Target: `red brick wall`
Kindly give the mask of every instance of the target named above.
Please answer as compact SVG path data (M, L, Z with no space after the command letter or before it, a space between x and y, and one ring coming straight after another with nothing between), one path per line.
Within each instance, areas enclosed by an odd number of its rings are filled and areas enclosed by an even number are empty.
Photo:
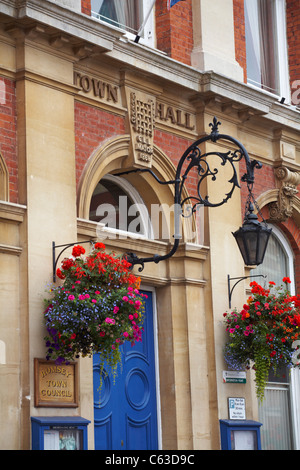
M94 107L79 102L75 102L75 129L76 163L76 173L77 185L88 159L96 149L102 145L108 139L125 134L125 123L123 117L121 117ZM179 160L183 153L192 142L187 139L157 130L155 130L154 137L154 142L172 161L176 167ZM189 191L195 189L196 181L196 173L195 177L190 180L188 186Z
M179 161L181 157L187 148L192 144L193 140L191 140L174 135L166 133L156 129L154 135L154 142L170 159L176 168ZM198 180L198 176L195 170L189 176L185 184L186 187L191 194L196 194L196 188Z
M167 0L157 0L155 5L156 23L156 28L157 48L162 51L166 52L169 56L176 60L191 66L191 54L193 46L193 35L192 12L192 0L188 0L180 1L168 10L167 5L168 5Z
M234 27L235 44L235 48L236 60L244 70L244 81L246 84L247 80L246 53L245 27L244 8L244 0L233 0Z
M253 188L253 195L256 200L262 194L267 191L275 188L276 187L274 171L273 167L268 165L264 164L261 169L255 169L254 176L255 180ZM241 182L241 199L242 215L244 215L244 211L246 202L248 195L248 191L246 183ZM243 159L240 163L240 176L242 177L246 172L246 165Z
M83 13L90 16L91 14L91 0L81 0L81 9L82 13Z
M95 149L97 149L106 140L115 136L124 135L125 131L125 126L124 119L121 117L79 102L75 102L75 135L76 157L76 176L77 184L87 161Z
M17 152L16 121L16 92L15 83L8 79L0 78L0 130L1 128L0 137L0 152L7 166L9 174L9 200L14 203L18 203L18 175Z
M287 36L289 56L289 70L290 74L291 94L295 93L294 98L298 101L293 103L293 96L292 99L293 104L298 105L300 104L300 0L286 0L287 26ZM299 80L299 83L294 83Z

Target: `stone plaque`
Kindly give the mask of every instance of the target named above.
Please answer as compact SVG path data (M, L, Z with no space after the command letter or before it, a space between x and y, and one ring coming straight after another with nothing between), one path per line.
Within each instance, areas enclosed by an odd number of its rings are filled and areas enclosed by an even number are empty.
M133 159L134 163L141 166L151 167L153 152L153 139L155 120L155 97L140 92L127 90L128 97L129 119Z
M34 362L35 376L35 407L78 407L78 382L77 363L73 362L68 364L63 364L59 365L54 362L35 358Z

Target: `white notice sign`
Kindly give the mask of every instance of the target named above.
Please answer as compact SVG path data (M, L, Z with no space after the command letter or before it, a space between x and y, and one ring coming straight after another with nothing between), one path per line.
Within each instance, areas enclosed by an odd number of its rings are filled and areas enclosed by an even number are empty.
M223 371L223 383L246 383L246 372L244 371Z
M229 419L233 420L236 419L246 419L245 406L245 398L228 398L229 412Z

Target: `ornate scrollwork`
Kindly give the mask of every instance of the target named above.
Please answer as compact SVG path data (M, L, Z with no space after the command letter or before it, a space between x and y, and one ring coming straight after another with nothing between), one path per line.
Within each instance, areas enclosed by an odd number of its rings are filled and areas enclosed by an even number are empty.
M245 148L239 141L232 137L218 132L220 123L215 116L213 122L208 125L211 127L211 133L201 138L192 144L184 153L179 161L176 172L175 179L167 182L160 181L154 173L150 169L132 170L127 172L119 173L119 176L133 172L150 172L160 184L174 184L175 193L174 198L175 207L181 206L181 216L188 216L184 210L184 206L189 206L189 216L195 211L197 206L201 205L209 207L217 207L223 205L231 198L236 187L240 188L237 170L235 165L244 158L246 165L246 171L241 180L247 184L250 194L254 181L254 170L262 167L261 163L255 160L251 161ZM224 167L228 164L231 169L231 175L228 181L230 187L221 200L217 202L211 202L209 195L202 196L201 191L202 187L204 187L203 183L208 177L213 181L217 181L219 170L211 162L211 157L217 157L220 161L220 166ZM142 271L145 262L153 262L157 263L170 257L176 252L179 244L179 239L175 233L173 247L169 253L163 256L155 255L150 258L140 258L131 252L126 254L127 259L132 265L141 264L139 270ZM195 168L198 174L197 196L189 196L183 199L182 196L185 183L190 173ZM230 148L234 146L235 150L229 150L225 152L216 151L203 153L201 152L200 145L210 141L214 143L221 140L228 143Z

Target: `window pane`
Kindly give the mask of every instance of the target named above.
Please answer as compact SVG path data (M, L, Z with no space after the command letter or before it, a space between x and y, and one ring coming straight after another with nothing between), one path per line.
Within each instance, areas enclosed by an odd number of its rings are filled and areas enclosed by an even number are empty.
M247 78L249 83L276 94L280 94L279 87L278 49L277 38L277 28L276 7L275 0L245 0L245 21L246 43L247 71Z
M262 450L290 450L292 447L291 424L290 419L290 412L289 389L288 385L277 386L273 386L270 384L265 391L265 397L263 403L259 405L259 420L264 424L261 428L261 432Z
M137 206L125 191L115 183L111 181L103 179L97 185L92 195L90 207L89 219L96 222L102 222L108 227L114 229L128 231L140 234L142 229L140 221L140 214Z
M282 284L282 278L285 276L290 276L288 265L288 258L286 253L282 246L277 237L271 234L266 251L263 263L255 269L250 272L254 275L262 274L267 276L267 282L272 281L278 285Z
M92 0L91 4L92 14L95 17L134 34L138 32L143 20L143 0Z

